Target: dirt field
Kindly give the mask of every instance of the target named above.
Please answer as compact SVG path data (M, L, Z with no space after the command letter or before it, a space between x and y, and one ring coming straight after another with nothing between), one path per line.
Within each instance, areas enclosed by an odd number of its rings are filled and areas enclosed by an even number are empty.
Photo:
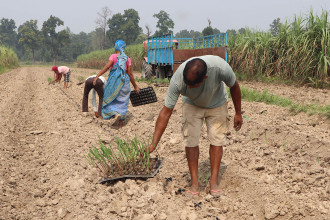
M183 219L236 219L330 219L330 130L329 121L315 116L307 116L304 112L294 116L286 109L261 103L242 102L243 115L249 117L245 119L242 131L236 132L231 128L231 132L228 136L229 145L225 147L222 168L222 176L220 185L224 193L218 200L205 192L206 181L209 175L208 141L204 130L200 144L200 164L201 196L194 201L179 193L180 189L186 189L189 184L189 175L181 135L181 99L176 106L167 128L158 147L158 151L165 161L160 171L154 178L146 180L131 180L121 181L109 186L98 184L98 172L88 164L84 156L93 145L97 145L99 136L105 143L110 143L114 137L129 138L136 136L147 138L151 136L154 129L155 121L164 102L167 87L155 87L159 102L134 108L130 105L126 125L120 130L111 129L108 123L96 119L91 115L86 117L81 112L83 85L77 86L79 76L86 77L97 71L85 69L72 69L70 88L63 92L63 84L49 85L46 78L54 76L49 68L37 67L23 67L1 75L0 98L0 219ZM289 97L297 102L330 104L329 91L283 86L271 86L262 84L245 83L245 86L261 90L267 89L273 93ZM233 106L230 100L229 105L232 124ZM146 87L146 83L138 83L141 88ZM92 110L90 101L90 114Z

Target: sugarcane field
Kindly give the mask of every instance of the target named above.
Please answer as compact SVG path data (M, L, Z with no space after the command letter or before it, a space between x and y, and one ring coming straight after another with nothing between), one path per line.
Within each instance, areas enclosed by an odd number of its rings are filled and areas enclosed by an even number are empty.
M302 2L295 10L287 1L246 5L241 1L235 10L229 7L232 3L224 4L211 0L205 2L222 9L226 19L219 19L219 11L191 0L191 11L187 10L187 3L169 0L166 4L176 5L175 9L149 1L153 6L151 15L144 11L146 6L134 1L127 0L130 5L123 9L117 4L102 7L103 1L75 4L58 0L61 6L53 5L58 12L43 21L24 18L26 22L21 22L20 14L25 15L33 4L49 14L53 14L40 3L21 3L26 12L18 11L10 1L2 4L12 11L12 18L4 9L0 9L3 16L0 22L0 220L20 219L143 220L330 220L330 12L323 0ZM92 31L84 33L90 22L93 26ZM256 16L242 18L245 12ZM248 27L252 21L258 28ZM203 20L204 24L200 28L198 20ZM303 14L293 14L299 9ZM79 12L85 16L75 17ZM231 16L233 11L237 19Z

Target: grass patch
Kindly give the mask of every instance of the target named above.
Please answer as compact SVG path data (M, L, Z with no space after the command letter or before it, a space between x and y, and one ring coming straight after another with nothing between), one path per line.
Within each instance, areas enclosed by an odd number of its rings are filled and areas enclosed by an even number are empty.
M152 83L163 84L169 84L170 82L171 81L167 78L162 79L158 78L158 79L151 77L153 78L146 79L142 77L140 78L135 78L135 81L140 82L144 82L148 84L154 84Z
M77 76L79 77L77 78L79 82L84 82L86 79L86 77L81 76Z
M249 89L245 87L241 87L242 100L244 100L250 102L263 102L270 105L275 105L288 108L294 113L296 114L300 112L304 112L310 115L317 115L326 116L329 120L330 118L330 105L326 105L324 106L316 104L311 104L307 105L295 103L291 99L275 95L270 93L266 90L264 92L260 92L252 89ZM230 93L228 90L228 94L230 95Z

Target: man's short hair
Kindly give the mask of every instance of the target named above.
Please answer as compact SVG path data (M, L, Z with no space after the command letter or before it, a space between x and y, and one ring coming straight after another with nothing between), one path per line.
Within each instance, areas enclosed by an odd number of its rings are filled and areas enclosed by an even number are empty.
M183 71L184 82L188 85L192 86L202 82L207 72L207 65L205 61L199 58L194 58L186 63L186 65ZM193 67L197 68L196 69L194 77L195 77L194 80L191 81L187 79L187 77L189 70Z

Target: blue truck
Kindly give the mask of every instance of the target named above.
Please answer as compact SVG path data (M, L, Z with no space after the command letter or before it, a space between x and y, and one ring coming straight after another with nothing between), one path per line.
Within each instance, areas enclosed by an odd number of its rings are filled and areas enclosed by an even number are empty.
M143 66L142 70L142 74L144 78L150 78L154 76L158 79L159 78L171 78L173 74L179 66L181 64L191 57L206 55L215 55L219 56L227 61L227 34L225 33L218 34L212 35L195 38L174 38L172 34L164 35L157 37L151 37L143 42L144 47L147 53L147 57L144 58Z

